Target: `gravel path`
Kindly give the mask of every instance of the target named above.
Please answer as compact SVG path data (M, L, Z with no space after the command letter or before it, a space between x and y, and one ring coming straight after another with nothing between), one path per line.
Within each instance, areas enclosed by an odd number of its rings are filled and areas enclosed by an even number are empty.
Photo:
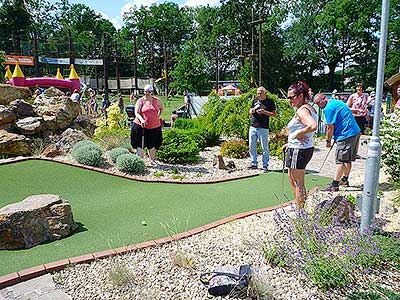
M272 212L255 215L229 223L185 239L164 245L145 249L117 257L96 261L92 263L73 266L52 275L59 288L76 299L100 300L125 299L223 299L210 297L206 289L199 281L199 275L203 272L211 271L218 266L238 266L242 264L251 264L255 272L257 299L345 299L343 292L339 291L329 295L321 292L302 275L295 274L278 267L274 268L267 264L263 256L263 249L273 238L275 230ZM203 172L205 178L217 178L237 173L248 174L261 171L247 170L248 160L234 160L238 170L231 173L211 168L213 156L218 153L219 148L212 148L202 154L202 163L188 167L178 167L180 174L185 174L185 179L190 178L196 179L200 176L191 173ZM360 194L363 181L365 160L361 159L356 162L350 178L351 187L340 191L340 193ZM360 284L369 280L380 282L384 281L390 287L400 292L400 275L389 270L376 274L370 274L364 278L360 278ZM387 191L383 191L383 197L388 196L384 202L387 209L381 214L392 222L392 230L399 230L399 214L389 209L394 207ZM310 170L318 171L327 153L325 147L316 151L309 166ZM320 175L332 177L335 169L333 150ZM317 192L308 202L309 208L324 196ZM275 159L271 159L270 169L277 170L281 169L281 162ZM151 172L160 172L165 165L159 165L146 176L154 176ZM362 145L360 155L366 157L366 145ZM380 179L383 183L387 179L382 170Z

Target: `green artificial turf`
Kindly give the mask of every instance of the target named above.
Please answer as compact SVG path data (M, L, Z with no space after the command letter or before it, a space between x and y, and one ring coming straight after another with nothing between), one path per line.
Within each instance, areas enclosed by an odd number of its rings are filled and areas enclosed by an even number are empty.
M256 177L214 184L185 184L143 183L52 162L40 161L28 161L0 166L0 207L20 201L33 194L56 194L70 201L75 221L81 224L80 230L69 237L23 250L0 250L0 276L9 273L41 264L66 258L154 239L188 230L238 213L279 204L273 193L281 196L281 173L272 172ZM308 176L307 188L327 183L329 179L319 177L317 182L313 174L314 181ZM285 193L292 198L285 174ZM148 226L142 226L142 221L146 222ZM166 230L164 224L171 229Z

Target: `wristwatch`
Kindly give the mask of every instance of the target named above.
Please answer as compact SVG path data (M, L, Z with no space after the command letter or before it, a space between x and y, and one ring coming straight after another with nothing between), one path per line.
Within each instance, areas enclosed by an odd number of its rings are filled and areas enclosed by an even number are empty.
M331 140L326 140L327 143L331 143Z

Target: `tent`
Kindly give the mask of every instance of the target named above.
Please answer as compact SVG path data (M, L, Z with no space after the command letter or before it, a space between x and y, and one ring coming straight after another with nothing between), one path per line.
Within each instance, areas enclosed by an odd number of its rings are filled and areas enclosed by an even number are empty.
M237 90L238 88L233 85L229 85L227 86L223 87L219 90Z

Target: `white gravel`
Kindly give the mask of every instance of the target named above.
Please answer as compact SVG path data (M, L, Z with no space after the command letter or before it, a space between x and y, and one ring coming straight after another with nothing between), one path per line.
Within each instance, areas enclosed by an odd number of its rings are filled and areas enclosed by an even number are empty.
M275 230L272 212L255 215L232 222L182 240L159 246L140 250L121 256L96 261L92 263L72 266L52 275L59 288L75 299L101 300L134 299L222 299L209 296L206 288L199 282L199 277L202 272L212 271L217 266L237 266L250 263L255 271L258 297L252 299L346 299L343 291L335 291L329 294L323 293L305 277L278 267L273 268L264 260L263 249L273 238ZM219 153L219 149L215 147L201 153L202 161L195 165L177 167L180 175L187 179L223 178L230 175L249 174L261 172L261 170L247 170L248 160L234 160L237 170L233 172L211 168L214 155ZM367 284L368 281L385 282L390 288L400 291L400 273L386 270L366 275L359 279L360 285ZM340 191L344 194L356 194L361 192L360 187L363 182L365 159L357 162L350 178L351 188ZM392 210L387 210L380 215L386 218L392 230L400 230L399 214ZM155 167L149 167L149 173L145 176L152 178L155 172L163 172L165 177L170 178L175 175L168 172L169 165L161 164ZM322 149L316 152L309 169L318 170L326 154L326 149ZM333 176L334 168L333 156L328 159L322 175ZM328 195L321 193L309 198L308 204L309 208ZM271 169L279 170L282 166L279 160L271 159ZM391 200L384 191L383 201L387 207L393 207ZM119 275L124 284L117 286L111 278ZM382 170L381 181L387 180ZM362 150L365 156L365 144ZM116 272L117 267L120 271Z

